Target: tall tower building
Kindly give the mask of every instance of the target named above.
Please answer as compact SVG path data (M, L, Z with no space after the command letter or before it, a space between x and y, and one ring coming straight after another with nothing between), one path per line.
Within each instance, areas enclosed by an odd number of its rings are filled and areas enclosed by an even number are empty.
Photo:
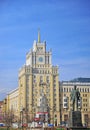
M46 50L46 42L41 42L40 36L40 32L38 32L38 42L34 41L33 46L33 47L26 55L26 62L24 66L19 70L19 108L20 110L24 108L27 110L30 116L30 118L32 117L32 113L35 113L41 111L39 110L43 110L40 108L41 100L42 96L45 97L45 101L46 106L44 110L42 111L48 111L50 115L50 122L52 122L56 121L57 124L60 123L60 118L59 93L59 77L58 66L53 66L52 63L52 54L51 50L49 51Z

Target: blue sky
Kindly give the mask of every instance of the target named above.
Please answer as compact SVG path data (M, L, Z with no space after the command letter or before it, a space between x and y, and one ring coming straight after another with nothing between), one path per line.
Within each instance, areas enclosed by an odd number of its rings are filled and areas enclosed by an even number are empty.
M18 73L19 69L25 62L26 54L30 49L33 45L33 41L38 39L37 38L38 28L40 28L41 37L41 41L47 40L46 41L47 45L47 49L48 51L51 47L52 49L52 53L53 65L59 65L59 76L61 81L64 80L70 80L77 77L90 77L90 0L0 0L0 99L1 99L5 98L3 96L11 90L18 87Z

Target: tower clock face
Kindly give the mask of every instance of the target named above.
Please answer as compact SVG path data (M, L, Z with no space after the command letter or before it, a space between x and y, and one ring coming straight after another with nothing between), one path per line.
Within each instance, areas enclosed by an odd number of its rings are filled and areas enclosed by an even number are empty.
M39 62L43 62L43 57L39 57Z

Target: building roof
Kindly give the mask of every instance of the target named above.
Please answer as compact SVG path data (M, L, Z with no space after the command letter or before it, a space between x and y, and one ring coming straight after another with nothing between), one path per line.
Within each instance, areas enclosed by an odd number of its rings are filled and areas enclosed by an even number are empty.
M89 82L90 84L90 78L84 78L81 77L77 78L70 80L70 82Z
M83 78L79 77L81 78L76 78L68 81L64 81L60 82L61 87L63 85L73 85L86 86L90 86L90 78Z

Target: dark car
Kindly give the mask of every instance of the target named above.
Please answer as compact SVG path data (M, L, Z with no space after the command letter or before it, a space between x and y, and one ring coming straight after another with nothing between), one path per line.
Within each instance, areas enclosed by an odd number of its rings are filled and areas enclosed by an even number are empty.
M0 127L4 127L6 125L4 123L0 123Z

